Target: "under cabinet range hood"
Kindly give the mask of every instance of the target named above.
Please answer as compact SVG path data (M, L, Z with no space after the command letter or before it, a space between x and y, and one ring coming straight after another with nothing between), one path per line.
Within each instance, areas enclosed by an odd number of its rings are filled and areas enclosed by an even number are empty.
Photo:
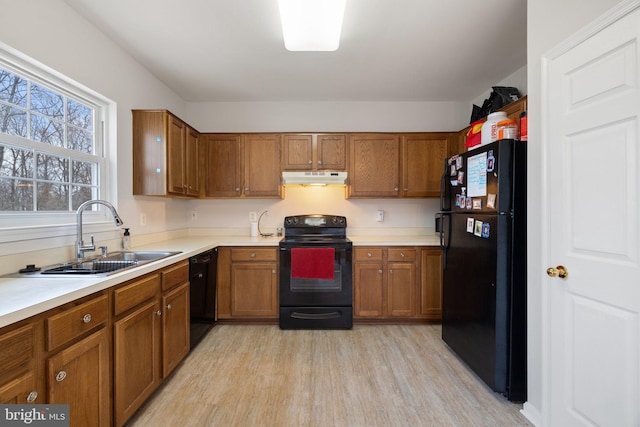
M345 185L347 177L347 172L327 171L304 171L288 172L282 172L282 181L284 185Z

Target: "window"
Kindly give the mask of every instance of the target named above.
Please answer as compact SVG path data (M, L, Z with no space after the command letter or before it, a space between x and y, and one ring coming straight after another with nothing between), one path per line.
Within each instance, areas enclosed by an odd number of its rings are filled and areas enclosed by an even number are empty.
M69 84L63 84L53 76L49 81L45 73L25 69L3 60L0 55L0 214L72 212L84 201L99 198L106 190L103 179L107 165L101 132L105 105L82 90Z

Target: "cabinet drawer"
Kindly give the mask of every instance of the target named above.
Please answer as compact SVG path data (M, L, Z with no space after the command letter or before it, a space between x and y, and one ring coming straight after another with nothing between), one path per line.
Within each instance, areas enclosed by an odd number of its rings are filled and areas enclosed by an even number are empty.
M397 262L398 261L402 262L403 261L412 262L416 261L417 253L416 249L410 248L388 248L388 261L393 261Z
M78 337L99 325L106 323L108 316L108 295L103 295L90 301L68 309L58 314L48 317L45 322L46 328L46 344L47 350L51 350L60 346Z
M354 261L383 261L383 248L354 248Z
M160 274L154 274L124 286L118 289L114 290L114 315L119 315L145 301L155 297L160 285Z
M35 329L33 325L28 325L10 332L0 335L0 377L6 373L16 369L27 369L30 361L34 358Z
M276 261L277 257L277 253L275 249L267 248L261 249L249 248L243 249L232 249L231 254L231 260L235 262L238 261Z
M185 282L189 281L189 264L188 260L184 260L186 261L168 267L162 271L162 290L163 292Z

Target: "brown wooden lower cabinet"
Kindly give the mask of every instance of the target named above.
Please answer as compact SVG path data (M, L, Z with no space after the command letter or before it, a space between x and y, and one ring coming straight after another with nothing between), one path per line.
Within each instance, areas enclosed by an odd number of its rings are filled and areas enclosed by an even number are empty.
M436 247L392 247L373 246L369 247L355 247L353 260L354 282L354 320L380 320L395 321L405 319L441 320L441 250Z
M162 318L162 377L165 378L169 375L188 353L190 349L190 290L189 283L187 282L165 293L162 298L163 313Z
M6 327L0 330L0 404L44 403L44 396L39 395L36 358L37 340L37 331L41 329L42 322L33 321L23 325Z
M132 312L114 323L114 403L115 425L120 426L124 424L151 394L160 383L160 368L161 334L160 303L154 299L143 304Z
M416 272L418 267L417 260L417 249L413 247L392 248L372 247L355 247L354 252L354 319L412 318L416 317L417 304L416 299L417 289Z
M47 402L54 404L69 404L69 418L70 426L91 426L108 427L111 423L111 413L110 396L111 390L109 337L107 327L103 328L47 359Z
M252 247L228 248L219 248L218 255L218 275L217 282L218 290L217 299L219 319L262 319L273 320L278 319L279 312L278 303L278 257L277 248Z
M431 320L442 320L442 251L438 246L437 247L421 249L420 291L420 308L419 317Z

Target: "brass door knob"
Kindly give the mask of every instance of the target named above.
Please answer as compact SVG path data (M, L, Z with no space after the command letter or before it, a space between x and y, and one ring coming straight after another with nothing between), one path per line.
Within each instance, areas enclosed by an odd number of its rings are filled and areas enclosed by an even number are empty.
M562 279L566 278L568 276L568 272L564 266L558 265L560 266L554 267L556 268L550 267L546 270L548 276L551 277L558 277Z

